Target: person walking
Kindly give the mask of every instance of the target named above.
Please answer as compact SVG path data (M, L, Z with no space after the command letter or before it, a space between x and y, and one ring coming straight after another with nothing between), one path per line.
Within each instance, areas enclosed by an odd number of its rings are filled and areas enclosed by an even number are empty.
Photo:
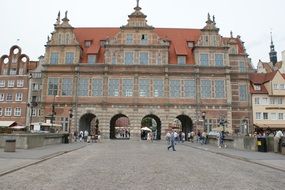
M167 147L168 151L172 146L172 150L175 151L176 151L175 148L175 135L173 130L170 135L170 146Z

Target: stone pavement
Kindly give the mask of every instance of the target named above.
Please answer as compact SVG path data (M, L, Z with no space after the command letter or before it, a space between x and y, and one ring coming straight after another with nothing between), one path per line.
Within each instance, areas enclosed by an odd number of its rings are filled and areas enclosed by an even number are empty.
M246 161L269 167L271 168L280 170L285 172L285 155L279 154L281 153L265 152L261 152L245 151L226 148L218 148L218 146L216 146L209 144L204 145L206 144L201 145L200 143L195 143L187 142L183 145L188 146L202 150L211 152L217 154L223 155L229 157Z
M4 149L0 149L0 176L4 175L28 166L36 164L59 155L85 147L88 143L70 143L72 144L67 144L51 145L43 147L31 149L16 149L16 152L4 152ZM211 145L203 145L196 143L185 142L183 145L217 154L229 157L254 163L275 169L285 172L285 155L269 152L264 153L262 152L257 152L243 151L225 148L219 148L215 146Z

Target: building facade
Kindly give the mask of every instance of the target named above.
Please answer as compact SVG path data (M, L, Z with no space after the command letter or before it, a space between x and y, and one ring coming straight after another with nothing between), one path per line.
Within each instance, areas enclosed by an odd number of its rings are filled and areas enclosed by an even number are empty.
M220 35L214 17L208 16L205 27L201 29L155 28L147 24L146 18L138 4L130 15L126 25L116 28L75 28L70 25L66 12L62 21L59 14L52 33L47 42L42 73L43 81L41 103L41 111L44 116L54 115L56 123L64 123L71 132L85 130L91 132L94 127L105 138L116 138L116 121L120 118L128 118L128 126L132 139L140 137L143 118L150 118L156 122L156 138L159 140L173 122L179 120L183 131L187 133L193 130L209 130L224 125L225 130L234 133L240 133L245 119L251 124L251 99L249 91L250 84L249 75L253 69L240 36L224 38ZM69 117L69 109L72 109L73 117Z

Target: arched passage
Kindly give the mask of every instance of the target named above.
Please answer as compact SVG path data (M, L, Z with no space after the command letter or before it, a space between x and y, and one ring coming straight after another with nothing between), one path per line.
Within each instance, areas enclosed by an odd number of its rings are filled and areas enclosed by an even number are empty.
M193 129L193 124L191 118L186 115L180 115L176 117L180 121L182 126L182 130L186 135L186 140L188 136L188 133L192 131Z
M95 117L97 116L91 113L86 113L88 114L85 114L80 118L79 123L79 131L89 131L87 132L91 135L98 135L99 131L99 121L97 117Z
M161 123L160 118L155 115L151 114L144 116L141 122L141 127L147 127L151 129L152 129L153 137L154 140L160 140L161 138ZM141 139L144 140L146 139L147 131L141 131Z
M114 116L113 116L110 121L110 139L128 139L130 138L130 134L129 119L126 115L122 114L118 114Z

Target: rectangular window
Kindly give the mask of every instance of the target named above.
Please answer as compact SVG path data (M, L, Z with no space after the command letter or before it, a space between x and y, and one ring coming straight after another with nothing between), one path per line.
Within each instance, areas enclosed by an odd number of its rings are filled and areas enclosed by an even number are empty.
M215 65L218 66L223 66L224 64L224 55L222 54L215 54Z
M128 34L126 35L126 39L125 43L128 44L132 44L133 42L133 35L132 34Z
M88 79L83 79L83 78L79 80L78 83L78 89L77 93L78 91L78 96L88 96Z
M16 101L22 101L23 99L23 93L16 93L15 100Z
M0 93L0 101L4 101L5 97L5 94L4 93Z
M9 92L6 96L6 101L12 101L13 99L13 95L10 93Z
M177 63L180 65L185 65L186 63L186 56L177 56Z
M93 79L92 88L93 86L92 91L93 92L92 95L95 96L102 96L103 94L103 83L102 79Z
M116 64L117 63L117 59L115 53L112 57L112 64Z
M88 55L88 64L95 64L96 62L96 55Z
M279 86L280 90L284 90L285 88L285 84L280 84Z
M21 116L21 108L17 107L18 108L14 108L14 116Z
M23 75L24 73L24 69L23 68L19 68L19 75Z
M133 94L133 80L131 79L123 79L123 96L132 96Z
M57 95L58 93L58 79L56 78L49 78L48 81L48 95Z
M262 98L262 105L268 105L268 98Z
M278 113L278 118L279 120L283 120L284 116L284 114L282 113Z
M157 79L155 80L153 80L153 86L154 92L153 96L156 97L162 97L164 96L164 92L163 88L164 90L163 80Z
M275 113L271 113L270 115L270 119L273 120L277 120L277 114Z
M215 83L215 97L218 98L224 98L225 96L224 84L224 80L216 80Z
M146 34L142 34L141 39L141 44L147 44L148 42L148 36Z
M254 85L254 90L259 91L261 90L261 86L259 85Z
M277 100L277 104L282 105L283 103L283 98L282 97L278 97Z
M39 89L39 84L35 83L32 83L32 91L38 91Z
M72 94L73 87L72 80L73 79L67 78L63 78L62 81L62 91L61 89L62 96L71 96Z
M255 104L258 104L256 105L260 104L260 98L256 97L258 98L255 98Z
M8 71L5 67L2 72L3 75L7 75Z
M4 109L0 108L0 116L4 115L3 114L3 110Z
M246 70L245 63L242 61L240 61L239 64L239 71L242 72L246 72Z
M273 84L273 88L274 90L278 90L278 84Z
M24 80L17 80L17 87L23 87L24 85Z
M66 64L73 64L74 60L74 53L72 52L66 52L65 61Z
M5 80L0 80L0 87L5 87Z
M109 82L109 96L119 96L119 79L110 79Z
M33 108L32 107L31 112L32 116L37 116L37 109Z
M15 85L15 81L13 80L8 80L8 84L7 87L14 87Z
M268 113L263 113L263 118L264 120L268 120Z
M133 52L125 52L125 64L128 65L133 64Z
M270 98L270 104L273 105L276 103L275 98Z
M240 85L239 88L239 100L242 101L247 101L248 100L247 85Z
M260 112L256 112L256 119L259 120L261 119L261 113Z
M181 92L180 87L180 80L170 80L170 90L169 88L170 93L170 97L180 97L180 90Z
M208 54L200 54L200 65L203 66L208 66L209 64L209 59Z
M144 97L149 97L149 85L150 83L148 79L140 79L139 82L139 96Z
M51 55L50 60L50 64L58 64L59 53L55 52L52 52Z
M12 108L10 107L6 108L5 109L5 116L12 116Z
M149 60L148 53L146 52L140 52L140 64L148 64Z
M196 87L195 80L185 80L184 83L184 97L188 97L193 98L196 96Z
M91 46L92 44L92 40L85 40L84 42L84 46L87 48Z
M211 81L209 80L201 80L201 98L211 98Z
M10 71L10 75L16 75L17 69L15 68L11 68Z

